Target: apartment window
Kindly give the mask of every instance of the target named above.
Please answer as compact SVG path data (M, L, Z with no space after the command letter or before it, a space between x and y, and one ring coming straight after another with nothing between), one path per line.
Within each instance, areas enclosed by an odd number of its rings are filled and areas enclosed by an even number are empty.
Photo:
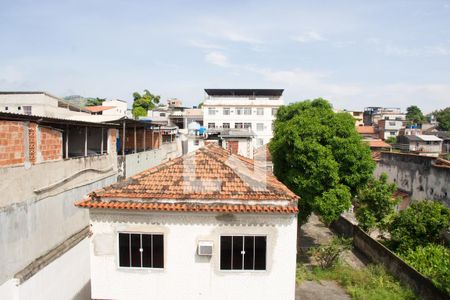
M164 240L162 234L148 234L126 233L119 233L119 267L144 268L164 268Z
M6 106L5 109L7 112L9 110L8 106Z
M235 123L235 128L238 129L243 128L243 123Z
M221 236L220 243L220 270L266 270L266 254L267 240L266 236Z
M32 106L23 106L23 110L24 114L29 115L33 114L32 113Z
M278 108L272 108L272 116L276 116Z
M215 128L215 123L208 123L208 128Z
M223 128L225 129L229 129L230 127L230 123L223 123Z
M223 115L230 115L230 108L223 108Z
M391 131L390 134L391 136L395 136L395 132Z
M161 118L162 117L165 117L166 115L166 113L160 113Z
M247 128L252 128L252 124L250 123L244 123L243 126L244 128L249 129Z
M252 112L251 108L247 107L245 108L244 109L244 115L251 115L252 113Z
M256 126L256 130L259 131L263 131L264 129L264 124L262 123L257 123Z
M215 115L216 114L216 110L213 108L208 108L208 114L211 115Z
M242 108L236 108L236 114L238 115L242 115Z
M257 108L257 115L264 115L264 108Z
M396 124L396 122L389 122L390 127L391 126L395 126Z
M194 140L194 144L195 146L199 146L199 140Z

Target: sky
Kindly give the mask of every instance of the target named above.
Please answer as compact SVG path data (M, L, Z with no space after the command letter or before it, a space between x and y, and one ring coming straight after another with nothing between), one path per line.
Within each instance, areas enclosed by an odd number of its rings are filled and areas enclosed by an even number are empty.
M195 1L80 0L76 1L0 1L0 91L45 91L58 96L78 95L131 101L133 92L147 89L165 99L175 97L181 99L186 106L195 105L204 100L204 88L283 88L285 103L321 97L330 101L336 109L360 110L368 106L405 107L416 104L426 113L450 105L450 0L323 1L265 1L261 0Z

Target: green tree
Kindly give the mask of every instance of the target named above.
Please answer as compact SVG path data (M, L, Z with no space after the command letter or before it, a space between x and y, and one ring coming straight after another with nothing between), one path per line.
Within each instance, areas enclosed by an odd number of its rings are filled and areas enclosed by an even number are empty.
M364 185L372 175L374 166L368 145L364 143L356 131L353 117L347 113L335 113L328 101L320 98L296 103L281 107L278 111L274 126L274 136L269 146L274 164L274 174L293 191L300 196L299 205L299 220L304 223L312 212L318 213L325 222L329 223L351 206L351 200L359 186Z
M397 138L393 136L389 137L385 140L386 143L391 144L395 144L397 142Z
M199 103L197 107L198 109L199 107L199 109L203 107L204 103L203 101Z
M396 185L387 183L387 176L384 172L378 179L371 178L368 183L358 191L356 217L359 223L359 225L363 230L367 231L376 227L395 212L395 206L399 203L399 199L393 198L393 194L396 190Z
M450 131L450 107L447 107L447 108L440 110L434 112L433 115L434 114L439 125L439 129L445 131Z
M97 97L95 98L87 98L86 104L84 105L89 106L98 106L102 105L102 103L107 99L103 98L99 98Z
M433 243L438 244L442 242L442 232L447 228L450 221L450 210L440 203L435 201L424 200L413 204L395 216L392 221L387 225L387 229L391 237L387 242L388 247L400 253L404 253L410 249L414 249L418 246L425 246Z
M421 124L425 121L425 117L422 112L420 108L414 105L407 107L406 119L411 122L417 124Z
M160 96L158 96L154 95L147 90L144 90L144 93L141 95L140 93L136 92L133 93L133 100L134 98L132 112L134 117L137 118L140 116L146 116L148 111L154 108L159 104L160 100Z

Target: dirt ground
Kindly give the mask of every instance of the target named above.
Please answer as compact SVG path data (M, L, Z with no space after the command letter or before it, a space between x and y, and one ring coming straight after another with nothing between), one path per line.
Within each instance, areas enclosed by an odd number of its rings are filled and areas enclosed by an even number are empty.
M297 260L306 265L313 265L314 263L310 259L307 253L310 247L325 244L331 240L334 235L332 231L322 223L316 215L311 215L307 223L299 228L298 241L298 256ZM326 300L330 299L343 300L351 299L346 293L343 288L333 281L322 281L318 282L314 281L304 281L296 287L296 300ZM347 251L343 256L343 260L348 264L354 268L363 268L367 262L362 255L354 251Z

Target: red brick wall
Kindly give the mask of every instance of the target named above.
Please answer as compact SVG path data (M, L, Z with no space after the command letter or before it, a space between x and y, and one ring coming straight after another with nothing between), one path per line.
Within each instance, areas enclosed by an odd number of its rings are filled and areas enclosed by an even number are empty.
M25 160L24 141L24 130L23 123L18 121L0 121L0 166L4 166L15 165L23 164Z
M37 124L33 123L29 123L28 138L29 136L29 159L32 164L34 164L36 161L36 154L37 148L36 150L37 139L36 141Z
M55 130L50 128L44 127L40 127L40 135L39 148L41 155L42 161L57 160L62 159L62 136L61 132Z

